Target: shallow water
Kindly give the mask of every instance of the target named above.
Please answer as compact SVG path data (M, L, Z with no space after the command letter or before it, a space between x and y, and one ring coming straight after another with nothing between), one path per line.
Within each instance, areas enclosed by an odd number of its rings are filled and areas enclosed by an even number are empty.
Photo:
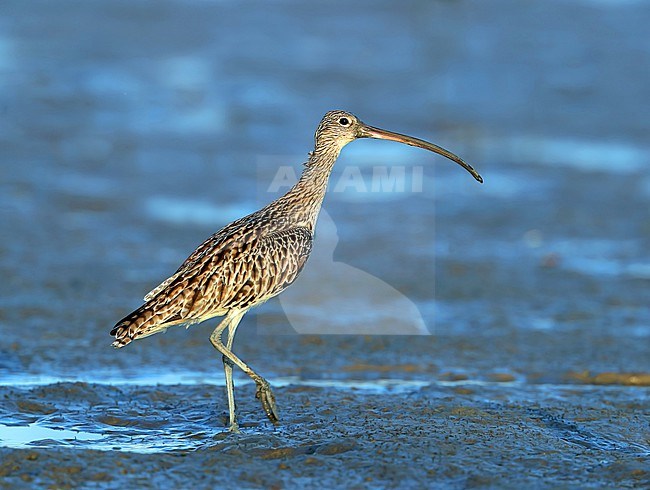
M0 273L0 484L4 486L212 487L229 480L243 487L354 486L451 487L641 487L650 485L648 424L650 372L650 152L647 115L650 11L643 2L555 1L531 5L504 0L481 2L347 2L319 5L187 1L90 3L8 2L0 4ZM245 316L234 349L275 387L283 422L276 428L265 420L249 381L238 376L237 397L243 435L228 436L221 362L207 340L214 323L170 330L115 352L107 332L204 239L221 226L273 200L299 173L321 113L333 108L349 108L368 123L433 140L471 162L486 179L481 186L457 166L419 150L385 142L358 141L345 148L334 171L309 267L294 288Z

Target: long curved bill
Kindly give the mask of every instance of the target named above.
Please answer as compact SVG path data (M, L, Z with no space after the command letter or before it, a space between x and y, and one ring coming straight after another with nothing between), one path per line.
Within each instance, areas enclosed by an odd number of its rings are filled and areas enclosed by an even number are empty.
M420 139L405 135L362 124L359 130L359 137L366 138L366 137L394 141L428 150L441 155L457 163L469 172L478 182L483 183L483 179L475 169L456 155L441 147L426 141Z

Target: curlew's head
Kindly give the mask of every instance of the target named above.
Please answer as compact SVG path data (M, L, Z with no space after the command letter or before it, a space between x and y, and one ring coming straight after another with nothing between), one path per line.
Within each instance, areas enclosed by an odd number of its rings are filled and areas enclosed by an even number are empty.
M425 149L441 155L455 162L467 170L478 182L482 183L483 179L473 167L465 162L461 158L439 146L420 139L366 125L351 113L338 110L327 112L321 121L315 133L315 153L329 149L334 149L337 155L344 146L358 138L371 138L389 140Z

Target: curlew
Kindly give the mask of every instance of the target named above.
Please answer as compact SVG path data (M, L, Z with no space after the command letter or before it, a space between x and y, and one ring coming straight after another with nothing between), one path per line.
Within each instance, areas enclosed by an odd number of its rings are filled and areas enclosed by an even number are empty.
M342 111L329 111L322 119L315 133L315 144L299 180L286 194L259 210L229 224L203 242L182 264L175 273L146 295L142 306L118 322L110 332L115 338L114 347L121 348L133 341L163 331L172 326L196 324L215 317L225 316L210 336L211 344L221 353L224 367L229 414L229 431L238 432L235 409L234 388L232 372L235 364L257 384L256 395L269 419L275 423L279 418L274 396L268 382L233 353L232 348L236 330L243 316L252 308L279 294L295 281L310 255L316 222L325 194L330 174L342 148L357 138L372 138L390 140L425 149L444 156L462 166L480 183L484 180L471 166L449 151L426 141L366 125L352 114ZM225 344L222 338L227 329Z

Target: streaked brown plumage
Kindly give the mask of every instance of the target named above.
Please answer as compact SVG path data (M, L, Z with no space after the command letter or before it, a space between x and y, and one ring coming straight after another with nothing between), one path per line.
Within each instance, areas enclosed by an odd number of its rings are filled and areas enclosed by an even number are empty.
M275 423L278 419L277 409L269 384L232 353L232 344L239 321L248 310L279 294L295 280L307 261L311 251L315 225L326 190L331 171L342 148L357 138L375 138L392 140L436 152L456 162L472 174L477 181L482 182L480 175L457 156L437 146L422 140L365 125L352 114L342 111L330 111L324 116L315 133L315 145L299 181L283 196L258 211L229 224L202 243L185 261L174 274L145 296L145 304L117 323L110 333L116 338L112 345L119 349L134 340L163 331L170 326L195 324L214 317L225 316L210 337L213 346L223 354L231 431L237 431L232 374L232 367L235 363L256 382L258 396L268 417ZM228 328L226 345L222 340L222 334Z

